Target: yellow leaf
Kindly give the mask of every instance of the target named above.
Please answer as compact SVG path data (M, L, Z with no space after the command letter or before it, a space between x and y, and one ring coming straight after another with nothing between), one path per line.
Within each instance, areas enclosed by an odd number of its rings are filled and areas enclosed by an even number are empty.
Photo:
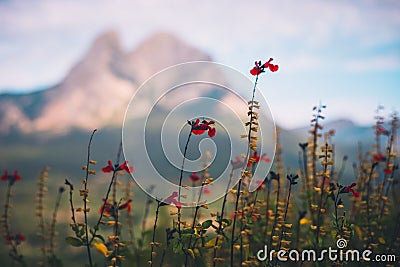
M205 243L205 247L208 248L213 248L216 244L216 238L217 237L213 238L207 242ZM217 246L221 246L223 242L224 241L220 238L219 237Z
M384 238L380 237L379 236L378 240L381 244L385 244L386 242Z
M93 245L97 251L103 255L105 256L103 257L108 257L112 252L113 251L109 251L105 245L101 242L94 242Z
M307 218L303 218L300 220L300 224L302 225L309 224L313 223L311 222L313 221Z
M194 253L192 249L187 249L187 251L191 256L193 259L195 258Z

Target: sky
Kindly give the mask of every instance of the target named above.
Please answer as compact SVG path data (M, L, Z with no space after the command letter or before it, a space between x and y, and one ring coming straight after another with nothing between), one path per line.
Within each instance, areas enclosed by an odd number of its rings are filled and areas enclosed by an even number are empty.
M307 125L311 117L311 108L320 102L327 105L326 116L331 119L348 119L362 125L372 124L376 105L386 106L386 113L400 110L400 0L311 0L295 1L283 0L277 1L259 0L245 1L219 0L188 1L180 0L160 1L114 0L66 0L4 1L0 2L0 92L26 92L48 87L61 81L72 67L84 54L98 35L108 30L119 31L124 48L133 49L145 38L158 31L172 32L188 43L208 53L215 61L235 68L252 78L249 71L255 60L267 61L271 56L280 67L279 72L263 77L258 86L267 98L276 121L286 129Z

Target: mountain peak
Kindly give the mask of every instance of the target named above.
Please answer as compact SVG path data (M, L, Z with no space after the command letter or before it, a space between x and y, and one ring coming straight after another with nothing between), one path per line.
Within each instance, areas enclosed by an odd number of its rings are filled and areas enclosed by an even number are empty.
M112 30L109 30L99 35L94 41L92 45L92 49L99 47L100 48L115 48L120 49L120 40L119 35L116 31Z
M31 101L28 95L10 98L0 97L0 132L6 133L15 128L26 133L46 131L52 133L68 131L73 128L88 129L98 128L107 125L121 125L125 110L130 98L139 85L152 75L167 67L188 61L205 60L212 60L208 55L186 43L174 35L164 32L155 33L147 38L132 51L124 51L121 47L119 35L116 31L107 31L96 38L82 59L75 65L61 82L50 90L41 91L35 101ZM32 102L28 108L20 101L23 96Z
M166 32L157 32L146 39L142 42L133 50L125 55L120 61L115 64L115 70L124 77L128 77L130 80L135 81L139 84L145 81L149 77L149 73L154 74L168 67L178 64L191 61L210 61L211 57L198 49L188 44L173 34ZM135 78L130 74L135 73Z

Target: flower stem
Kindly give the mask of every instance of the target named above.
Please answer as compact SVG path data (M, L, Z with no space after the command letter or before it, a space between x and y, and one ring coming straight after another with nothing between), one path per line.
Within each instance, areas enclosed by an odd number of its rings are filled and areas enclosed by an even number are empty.
M50 253L53 258L55 257L55 249L54 238L56 234L55 228L58 210L60 205L62 195L65 189L63 188L65 187L60 187L57 197L54 209L52 216L52 220L50 228L50 241L49 239L50 247Z
M292 183L290 180L289 184L288 193L286 201L286 205L285 210L283 221L284 225L286 223L287 215L289 208L291 193L292 187ZM279 245L278 249L281 249L282 242L284 231L284 227L282 227L281 232L280 238Z
M84 211L85 231L85 238L86 242L85 245L87 249L89 264L90 267L93 266L93 265L90 246L89 239L88 219L87 204L87 196L88 198L87 190L89 173L90 157L91 149L91 145L93 138L94 135L97 130L96 128L92 133L88 144L87 153L86 172L85 176L84 191L85 192L83 197Z
M118 255L120 235L119 224L119 208L121 203L121 199L114 207L115 213L115 219L114 234L113 243L114 247L113 256L115 259L113 262L113 267L116 267Z
M217 256L217 252L219 237L220 233L221 235L223 231L222 227L223 225L224 214L227 200L228 193L230 186L232 177L233 177L234 170L232 167L229 178L228 183L225 194L224 196L220 215L218 219L219 219L219 223L217 231L217 234L214 246L213 259L213 267L217 266L216 265L216 261L214 260Z
M324 191L325 186L325 182L327 178L327 170L328 164L325 164L324 166L322 183L320 187L320 197L318 207L317 223L316 236L316 246L318 246L319 242L320 231L321 225L321 209L323 209L323 197L325 190ZM329 146L327 142L325 145L325 150L324 159L326 163L327 163L329 159L328 154L328 148Z
M275 210L274 219L272 227L271 232L269 243L269 247L273 248L272 247L272 239L275 233L275 230L277 223L279 212L279 206L280 192L281 186L280 179L278 179L277 182L277 192L276 197Z
M200 207L201 207L200 202L202 196L203 190L204 185L205 185L204 181L202 181L201 187L196 205L195 210L191 227L192 230L194 230L196 222L196 221ZM191 234L189 240L188 245L188 249L193 247L191 245L192 240L193 234ZM185 267L187 266L188 262L188 253L185 253ZM194 248L194 246L196 242L196 240L193 245Z
M153 233L152 238L151 249L149 265L152 266L153 266L153 255L155 243L155 238L157 225L159 214L159 210L161 203L159 200L157 200L157 204L155 220L153 228Z
M192 135L192 131L190 131L185 146L184 151L181 168L180 173L179 185L178 192L178 202L182 201L181 200L181 191L184 168L184 165L189 142ZM178 231L179 239L181 239L181 210L182 209L178 208Z
M12 187L14 183L14 182L9 181L8 183L7 190L6 199L4 207L5 207L4 214L4 222L3 226L6 234L6 237L13 237L12 233L10 229L9 219L10 215L9 213L9 209L11 206L10 201L11 203L12 193ZM18 251L16 242L14 240L10 240L9 245L10 243L11 249L9 255L14 263L17 262L21 264L23 266L27 266L24 260L22 255L20 255Z
M101 223L101 221L104 215L105 208L102 208L101 211L100 215L96 224L93 231L93 234L89 242L89 246L92 243L95 237ZM103 207L105 207L107 202L109 198L109 195L111 191L112 186L117 175L117 171L115 170L114 170L112 175L110 183L107 190L106 195L103 202ZM122 145L120 144L117 154L116 165L119 165L119 162L122 149Z
M235 203L235 207L233 220L232 227L231 239L230 254L230 266L233 267L234 265L234 247L235 231L237 216L240 194L242 183L243 178L244 180L245 174L244 176L246 169L247 171L247 165L246 163L244 168L243 166L243 171L239 180L237 188L237 191ZM250 116L249 127L247 139L248 143L246 156L245 161L247 163L250 155L251 146L250 148L251 139L251 135L253 123L253 118L254 100L256 88L258 81L259 76L257 75L255 80L254 85L252 92L252 96L250 106L250 112L249 110ZM240 235L239 233L239 237L240 239Z

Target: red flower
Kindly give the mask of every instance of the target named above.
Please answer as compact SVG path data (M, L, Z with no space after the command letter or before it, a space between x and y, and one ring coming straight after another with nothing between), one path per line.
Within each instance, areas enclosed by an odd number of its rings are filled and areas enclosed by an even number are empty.
M5 236L4 235L4 239L6 243L7 244L11 244L13 240L14 242L15 240L16 245L18 245L25 241L26 241L26 237L20 232L19 233L15 235L16 236L10 234Z
M102 168L102 171L106 173L112 172L114 171L114 167L111 160L108 160L108 164L107 166Z
M389 131L384 128L383 126L379 125L375 126L376 128L376 134L379 135L387 135L387 136L389 135Z
M8 172L9 171L5 170L4 175L0 177L1 180L3 181L7 181L8 179Z
M211 194L211 190L207 188L209 187L205 186L203 188L203 192L206 196L207 195Z
M99 211L99 213L104 213L102 214L106 217L108 217L116 215L114 212L114 206L110 203L107 200L102 206ZM133 201L130 199L128 199L125 203L121 204L118 208L118 210L122 210L126 209L128 212L131 211L131 205L129 204ZM105 200L103 197L103 201L105 201Z
M18 172L16 169L13 174L14 175L9 175L8 171L6 169L4 173L0 178L0 180L3 181L9 181L10 183L14 183L15 181L19 181L23 178L18 174Z
M393 174L393 171L391 169L387 168L385 168L384 171L385 174L388 175Z
M255 62L255 66L250 70L250 73L255 76L256 76L264 72L265 72L265 68L269 69L272 72L276 72L279 68L279 66L271 63L273 59L274 58L270 58L266 63L262 64L261 65L261 61Z
M121 170L125 170L129 174L133 172L134 168L133 166L128 166L128 161L124 161L121 165L113 165L111 160L108 160L108 165L102 168L102 171L106 173L112 172L116 172Z
M266 153L264 153L260 156L258 156L258 152L257 154L256 150L250 158L251 160L248 161L247 166L248 167L249 167L254 163L258 163L262 161L264 161L268 163L270 162L270 159L266 157Z
M376 162L380 162L385 160L385 158L381 152L378 153L373 155L373 161Z
M215 124L215 122L211 120L210 121L204 120L200 122L199 118L198 120L197 118L196 121L188 121L192 128L191 130L193 134L198 135L205 133L205 131L208 131L208 135L211 137L215 136L216 132L215 128L209 126Z
M164 202L168 204L173 204L179 209L181 209L182 206L180 202L175 199L178 195L178 192L173 192L171 196L167 197Z
M358 198L359 197L359 193L354 190L353 187L356 186L356 183L353 182L351 185L343 187L340 191L339 193L350 193L350 192L352 193L354 197Z
M119 210L121 210L126 209L128 212L131 211L131 207L130 203L133 201L130 199L129 198L126 202L119 206Z
M99 213L103 213L103 215L105 215L107 217L111 216L113 213L113 206L107 201L103 198L102 200L106 202L100 207Z
M119 168L120 170L124 170L129 174L133 172L134 168L133 166L128 166L127 163L128 165L128 161L126 161L120 165Z
M5 237L4 235L4 239L6 243L6 244L10 244L14 239L14 236L10 235L6 235Z
M200 180L200 178L197 174L196 172L192 172L191 177L190 175L190 180L191 182L195 182L199 180Z

